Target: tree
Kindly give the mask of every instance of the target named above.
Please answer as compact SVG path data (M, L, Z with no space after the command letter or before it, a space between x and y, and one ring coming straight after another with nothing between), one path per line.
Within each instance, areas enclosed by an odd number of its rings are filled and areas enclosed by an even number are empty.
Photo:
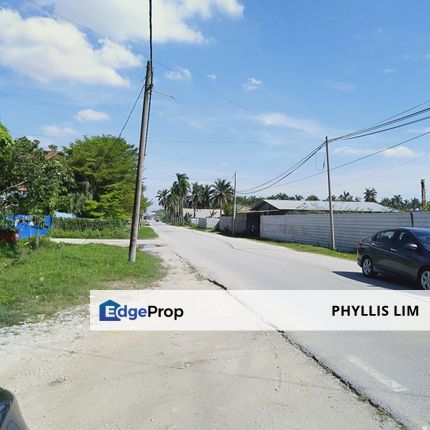
M169 192L169 190L167 189L161 189L163 190L159 190L156 196L159 205L163 207L163 209L166 209L167 207L167 200Z
M215 206L220 208L220 216L222 215L223 209L225 205L232 202L234 192L231 183L224 179L218 178L215 182L212 187L212 195L213 201Z
M173 186L177 195L179 199L179 223L183 225L184 218L183 214L184 202L187 196L190 187L187 174L182 173L176 173L176 177L177 179Z
M305 198L301 195L296 194L294 197L295 200L300 201L304 199Z
M411 199L410 206L411 204L411 209L417 210L416 209L420 208L421 204L420 200L419 199L415 197L416 198Z
M135 180L137 160L137 149L130 145L123 139L107 135L89 137L85 136L77 140L64 150L65 161L73 173L76 185L71 191L75 193L86 193L86 198L82 212L82 216L128 219L132 213L134 197Z
M3 212L30 215L37 230L44 227L44 216L51 214L58 208L61 194L65 192L67 187L73 183L71 173L58 158L48 159L45 155L45 151L39 147L39 142L30 140L24 137L13 141L6 151L1 151L2 164L8 175L0 175L0 195L3 195Z
M366 188L364 194L364 201L367 202L376 202L376 199L377 193L375 189L376 188Z
M200 203L202 208L206 208L207 209L211 207L211 186L206 184L205 185L201 185L201 203Z
M308 201L319 201L319 200L318 196L311 194L313 195L309 195L306 199Z
M395 208L396 209L402 209L403 205L403 199L401 195L394 195L392 199L391 200L391 207Z
M193 210L193 215L195 219L196 216L196 209L198 206L201 200L201 186L197 183L199 182L196 182L192 183L191 188L190 202L192 206Z
M349 192L345 191L343 191L343 192L338 198L339 201L349 202L353 201L353 197Z
M389 207L391 207L391 199L390 199L386 197L382 199L380 203L384 206Z
M13 140L7 128L1 123L0 124L0 152L6 151L13 143Z

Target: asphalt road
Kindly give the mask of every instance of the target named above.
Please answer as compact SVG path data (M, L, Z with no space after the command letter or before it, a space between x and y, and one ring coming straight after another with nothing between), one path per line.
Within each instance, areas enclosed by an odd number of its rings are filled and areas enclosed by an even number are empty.
M424 332L294 332L287 335L314 355L323 363L398 419L409 428L430 430L430 372L429 368L430 348L430 333ZM352 261L296 251L246 239L233 238L160 224L155 224L155 228L162 241L209 279L217 282L229 289L333 289L381 288L402 289L414 288L413 285L397 280L372 280L364 279L358 266Z

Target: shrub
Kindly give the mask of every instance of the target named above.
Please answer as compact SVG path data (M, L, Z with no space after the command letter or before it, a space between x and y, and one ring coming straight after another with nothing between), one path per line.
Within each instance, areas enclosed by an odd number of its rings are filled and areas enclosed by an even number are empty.
M121 230L125 230L127 227L127 221L122 220L118 219L99 219L77 218L54 218L52 225L52 230L77 231L95 231L112 230L116 231Z

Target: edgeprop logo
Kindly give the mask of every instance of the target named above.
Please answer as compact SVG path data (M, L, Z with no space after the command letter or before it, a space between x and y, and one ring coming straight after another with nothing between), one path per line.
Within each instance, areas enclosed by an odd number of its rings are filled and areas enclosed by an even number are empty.
M160 308L154 305L150 305L146 307L132 307L128 305L122 305L112 300L107 300L99 305L99 321L121 321L122 318L133 321L139 318L148 318L152 317L161 318L171 318L176 320L184 316L184 312L182 308Z

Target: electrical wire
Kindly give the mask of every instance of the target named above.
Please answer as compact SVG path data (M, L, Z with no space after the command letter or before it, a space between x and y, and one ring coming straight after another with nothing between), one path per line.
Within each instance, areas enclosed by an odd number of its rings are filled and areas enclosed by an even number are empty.
M396 144L389 146L377 151L373 152L336 166L335 166L329 170L331 171L335 170L352 164L374 156L380 154L396 147L398 147L404 144L420 138L430 134L430 131L419 134L411 138L404 140ZM285 185L288 185L296 183L301 182L308 179L325 174L326 170L315 173L307 176L290 181L284 182L277 185L277 187Z
M383 121L374 125L364 128L358 130L348 134L341 136L329 139L328 140L330 143L339 140L345 140L355 138L363 137L372 134L371 132L380 128L420 115L430 111L430 107L412 113L398 118L402 114L410 111L417 107L427 104L430 100L426 100L426 101L404 111L394 116L390 117ZM411 123L406 123L406 124L384 130L382 131L387 131L394 128L398 128L402 126L408 125ZM429 119L427 117L423 119Z
M272 187L284 179L289 176L301 167L315 155L325 144L325 142L317 147L285 172L281 175L278 175L276 180L273 179L264 183L257 187L251 188L246 190L238 191L237 194L245 195L263 191L264 190Z

